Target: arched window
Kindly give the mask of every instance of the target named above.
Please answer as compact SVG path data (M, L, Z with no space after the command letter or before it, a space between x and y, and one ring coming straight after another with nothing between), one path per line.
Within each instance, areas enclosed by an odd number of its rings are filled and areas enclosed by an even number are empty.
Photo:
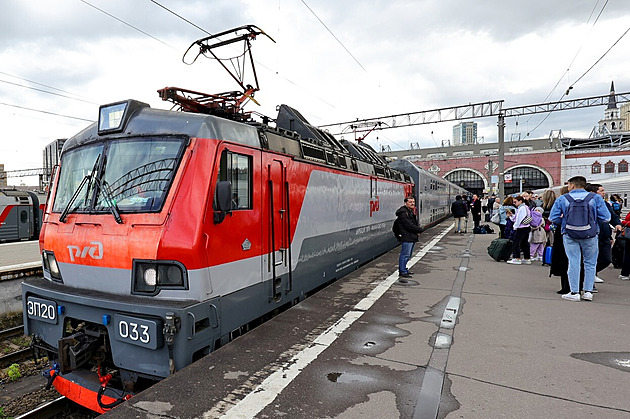
M450 173L444 178L447 180L467 190L471 193L476 194L482 194L485 185L482 177L478 174L472 171L468 170L457 170Z
M532 190L550 187L548 177L540 170L534 167L519 167L506 171L506 174L512 174L512 182L504 184L504 190L506 195L520 192L522 190ZM522 182L522 188L520 187Z
M604 166L604 172L607 173L614 173L615 171L615 164L611 161L609 160Z
M618 172L620 173L624 172L627 173L628 171L628 162L625 160L623 160L618 163Z
M593 174L597 174L601 173L601 164L598 162L596 161L592 164L591 169L591 173Z

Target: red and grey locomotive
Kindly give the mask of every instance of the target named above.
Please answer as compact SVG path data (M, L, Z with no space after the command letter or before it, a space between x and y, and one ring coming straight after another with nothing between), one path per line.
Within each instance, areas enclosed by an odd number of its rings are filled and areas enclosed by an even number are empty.
M40 240L44 277L25 280L22 291L25 332L33 337L34 346L48 355L54 368L49 371L49 382L63 395L100 413L111 408L142 388L175 372L230 341L252 322L272 312L297 303L315 289L346 274L398 244L390 231L395 212L405 196L413 193L413 184L408 173L392 169L370 146L340 140L308 123L296 110L282 104L274 126L235 118L198 113L159 110L132 99L100 107L98 121L65 142L47 205ZM446 217L454 185L417 168L413 178L437 187L416 192L427 203L418 216L425 226ZM175 94L176 89L162 89L162 97ZM439 201L428 201L428 197L439 195Z

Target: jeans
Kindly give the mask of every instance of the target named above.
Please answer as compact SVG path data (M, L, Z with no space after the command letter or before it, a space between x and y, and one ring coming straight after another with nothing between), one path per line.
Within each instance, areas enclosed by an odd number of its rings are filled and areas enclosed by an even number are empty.
M399 259L399 273L404 274L409 273L406 266L411 257L415 243L413 242L401 242L401 249Z
M584 291L592 292L596 271L596 265L599 251L598 236L587 239L574 239L565 234L563 236L563 242L568 260L568 274L571 291L575 293L579 292L580 288L581 259L583 258L584 268Z
M464 217L454 217L454 228L456 232L461 232L465 231L466 227L465 226L465 222L466 218Z

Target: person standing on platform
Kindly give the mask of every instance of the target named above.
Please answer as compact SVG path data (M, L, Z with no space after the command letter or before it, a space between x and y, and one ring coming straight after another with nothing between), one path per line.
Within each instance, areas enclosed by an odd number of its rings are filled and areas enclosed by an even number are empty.
M571 292L563 295L562 298L571 301L580 301L580 298L587 301L592 301L593 297L592 293L599 250L598 245L599 221L606 222L610 221L610 214L601 196L585 190L587 180L581 176L575 176L568 180L569 193L558 197L553 206L550 215L550 220L556 224L561 223L563 242L568 259L568 275ZM581 265L581 259L584 264L584 294L580 297L579 288Z
M513 240L513 257L506 263L511 264L531 264L530 255L530 246L528 240L529 234L531 230L530 224L532 220L529 209L525 203L523 196L514 197L514 204L516 207L516 214L512 216L514 224L513 227L515 234ZM523 259L521 259L521 250L523 254Z
M511 233L508 238L505 231L508 219L508 217L515 213L513 198L512 196L507 196L504 201L502 206L500 206L498 210L499 212L500 222L499 226L500 232L500 238L506 238L511 239L512 235ZM508 209L510 213L508 215Z
M451 212L454 218L454 224L455 234L461 234L466 232L465 222L468 212L468 208L466 204L462 199L463 196L457 195L455 201L451 205Z
M623 259L622 268L620 273L619 278L626 281L630 280L630 243L627 242L630 237L630 211L626 215L625 219L621 222L623 227L625 227L624 233L624 237L618 237L617 240L626 240Z
M619 217L614 211L611 205L604 200L605 192L605 188L600 184L587 184L586 191L595 193L602 197L610 215L610 222L599 221L599 227L598 244L599 250L596 267L595 283L604 283L603 279L597 276L598 273L607 267L612 263L612 248L613 236L611 226L612 224L617 232L622 230L621 221ZM595 285L593 290L596 290Z
M480 224L482 208L481 202L479 199L477 194L473 194L472 199L470 206L470 210L472 215L472 217L474 224L474 228L479 228Z
M552 240L552 246L553 248L549 276L559 276L561 288L555 293L563 295L571 292L568 276L568 260L564 246L561 230L561 222L556 223L552 223L551 231L553 236ZM560 195L563 195L569 192L569 191L567 186L563 186L560 191ZM555 203L556 198L554 198Z
M549 244L549 246L553 246L554 242L554 235L551 226L553 225L549 220L549 215L557 196L555 192L550 188L543 193L542 198L543 206L542 204L543 212L543 217L545 221L545 230L547 234L547 241Z
M418 241L418 236L423 230L419 225L415 215L415 200L413 196L409 196L404 199L404 205L399 208L396 212L400 228L401 236L401 249L399 259L399 282L404 283L409 282L404 278L409 278L413 273L408 270L406 266L411 257L415 243Z

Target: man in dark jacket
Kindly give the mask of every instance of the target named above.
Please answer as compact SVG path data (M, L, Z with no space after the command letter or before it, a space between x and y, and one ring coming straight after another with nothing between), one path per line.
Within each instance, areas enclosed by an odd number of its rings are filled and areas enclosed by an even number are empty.
M411 277L412 273L407 268L407 263L411 257L415 243L418 241L418 234L422 233L422 229L419 225L414 212L415 206L415 201L414 197L410 196L404 199L404 205L397 210L396 213L400 227L401 235L401 250L399 258L399 281L402 283L407 283L408 281L404 279Z
M451 205L451 212L454 218L454 223L455 233L458 234L465 233L466 231L465 223L467 216L468 208L465 202L463 200L461 195L457 195L455 201Z
M605 282L596 275L612 263L612 247L613 236L611 228L611 225L615 227L615 230L621 231L621 221L619 217L614 211L611 205L604 200L611 217L610 222L598 221L599 225L598 244L598 257L596 267L595 283ZM596 193L604 198L605 194L605 188L600 184L588 184L586 188L587 191ZM593 288L595 293L597 291L595 285Z

